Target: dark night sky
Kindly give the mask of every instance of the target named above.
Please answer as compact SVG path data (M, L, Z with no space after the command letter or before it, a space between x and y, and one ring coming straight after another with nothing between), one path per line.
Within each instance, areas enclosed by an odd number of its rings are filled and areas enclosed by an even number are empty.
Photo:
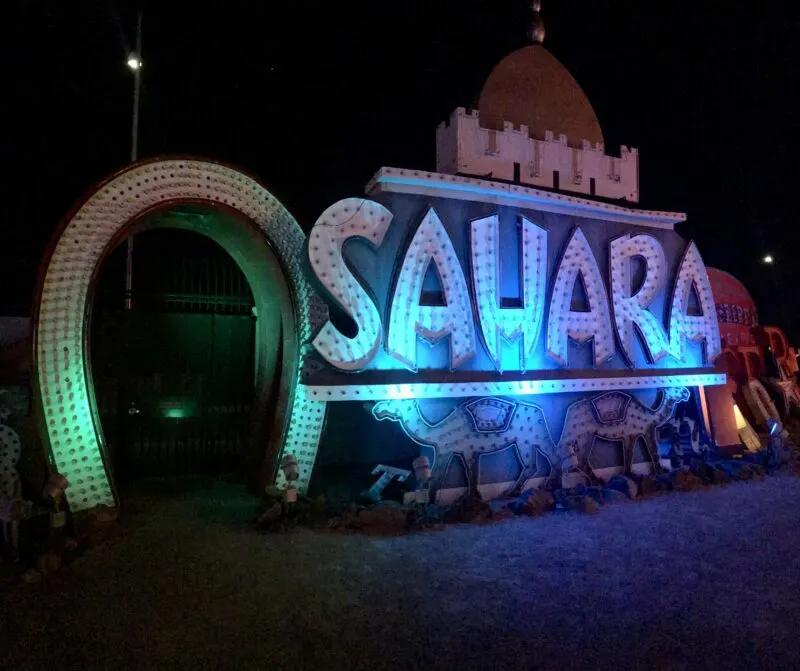
M145 2L143 94L140 155L187 153L228 161L260 176L308 228L322 209L342 197L362 194L365 183L381 165L434 169L434 128L454 107L474 102L489 71L505 54L526 43L529 2L514 0L432 0L319 2L159 2ZM784 13L787 2L643 2L639 0L544 0L545 46L573 73L596 108L611 154L622 143L640 149L642 207L688 212L689 221L678 230L697 241L707 264L731 271L748 285L765 319L800 337L800 292L793 286L800 274L793 266L800 235L791 209L797 171L791 159L799 140L795 122L799 22ZM6 120L0 135L5 210L0 232L0 313L27 314L38 262L57 221L92 184L125 164L129 156L132 78L124 63L135 33L135 5L117 0L12 0L4 3L0 40L0 76ZM778 262L771 270L758 262L769 251Z

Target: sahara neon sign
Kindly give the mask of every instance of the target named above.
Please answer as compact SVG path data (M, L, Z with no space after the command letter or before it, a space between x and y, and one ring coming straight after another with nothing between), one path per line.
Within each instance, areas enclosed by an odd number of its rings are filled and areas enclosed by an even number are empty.
M624 235L610 240L608 287L592 250L580 226L574 228L564 246L552 278L547 278L547 231L521 215L518 226L522 299L517 307L502 306L500 283L503 256L497 214L470 221L469 274L465 273L451 239L433 207L429 208L408 243L391 290L385 322L368 288L346 265L342 247L349 238L360 237L379 248L393 218L390 211L376 202L356 198L340 201L322 213L310 233L308 253L312 271L325 289L357 326L357 334L349 337L328 321L312 341L315 349L334 368L355 372L367 366L382 348L411 372L418 370L417 343L420 339L432 344L449 339L449 366L454 370L476 355L479 337L496 370L503 372L501 351L504 343L518 343L520 354L517 371L531 370L542 335L546 355L562 366L568 366L569 340L592 343L594 365L608 361L617 350L633 366L635 333L640 335L647 357L655 363L669 356L684 362L687 342L704 342L706 359L710 363L720 354L721 348L713 297L703 261L694 243L687 245L673 281L667 328L648 308L667 286L667 265L660 241L648 234ZM430 265L434 267L440 279L443 300L441 305L426 305L421 301L424 279ZM577 281L583 284L589 310L575 311L570 304ZM634 292L630 262L637 257L644 262L644 280ZM697 296L697 315L689 310L691 291Z

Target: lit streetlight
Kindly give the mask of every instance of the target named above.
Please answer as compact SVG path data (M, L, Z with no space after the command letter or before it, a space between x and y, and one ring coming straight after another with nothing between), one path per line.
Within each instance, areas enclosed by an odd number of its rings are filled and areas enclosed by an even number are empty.
M762 262L766 264L772 264L774 260L772 255L768 254L762 258Z
M141 70L143 65L141 57L142 51L142 14L140 10L137 15L136 44L136 51L128 55L127 64L133 73L134 84L132 124L131 133L131 152L130 159L134 163L138 157L138 136L141 78ZM132 284L133 262L133 235L127 238L126 249L126 271L124 305L125 309L130 311L132 307Z

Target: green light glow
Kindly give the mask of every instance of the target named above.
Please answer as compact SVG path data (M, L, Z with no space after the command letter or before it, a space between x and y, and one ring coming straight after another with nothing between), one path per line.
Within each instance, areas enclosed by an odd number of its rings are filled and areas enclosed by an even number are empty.
M163 417L167 418L176 419L180 419L185 418L193 416L183 408L170 408L163 411Z
M181 419L193 417L195 414L195 403L187 399L170 399L159 402L159 410L162 417L173 419Z

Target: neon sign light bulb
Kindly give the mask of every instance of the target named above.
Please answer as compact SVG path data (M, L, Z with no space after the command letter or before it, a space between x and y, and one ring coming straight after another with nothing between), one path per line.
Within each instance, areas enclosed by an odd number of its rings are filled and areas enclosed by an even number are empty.
M549 312L546 341L548 355L562 366L568 365L568 342L570 338L581 344L593 339L593 359L596 366L604 362L614 355L614 341L609 306L604 282L594 255L582 230L576 226L564 250L553 286ZM589 306L589 312L579 312L571 310L571 298L579 274L583 281Z
M343 255L343 245L349 238L362 237L377 247L381 244L393 215L379 203L359 198L350 198L339 201L325 210L315 223L309 236L308 255L312 270L320 282L358 327L358 334L353 339L341 333L329 320L313 340L313 346L328 363L343 370L357 370L367 365L377 353L383 337L383 331L380 315L375 303L346 265Z
M397 278L392 298L386 349L390 355L411 370L418 369L417 348L417 336L432 345L449 335L450 341L450 365L453 370L476 353L476 340L470 299L464 274L451 240L434 209L430 207L410 242ZM419 305L426 271L432 262L441 280L445 306Z
M647 353L653 361L658 361L669 353L669 345L666 334L659 320L647 309L665 285L666 275L666 262L663 250L658 240L648 235L637 235L632 237L627 234L611 241L610 248L612 303L617 334L624 353L629 362L634 361L634 333L637 329L642 336ZM644 281L637 294L631 295L631 260L637 256L643 258L646 264Z
M501 308L500 282L502 278L499 221L496 215L471 221L471 255L473 290L477 307L479 322L487 352L498 371L503 372L503 341L513 344L521 340L521 350L520 360L516 369L529 370L535 368L536 348L543 321L546 284L547 260L547 232L523 217L520 222L522 302L522 308Z

